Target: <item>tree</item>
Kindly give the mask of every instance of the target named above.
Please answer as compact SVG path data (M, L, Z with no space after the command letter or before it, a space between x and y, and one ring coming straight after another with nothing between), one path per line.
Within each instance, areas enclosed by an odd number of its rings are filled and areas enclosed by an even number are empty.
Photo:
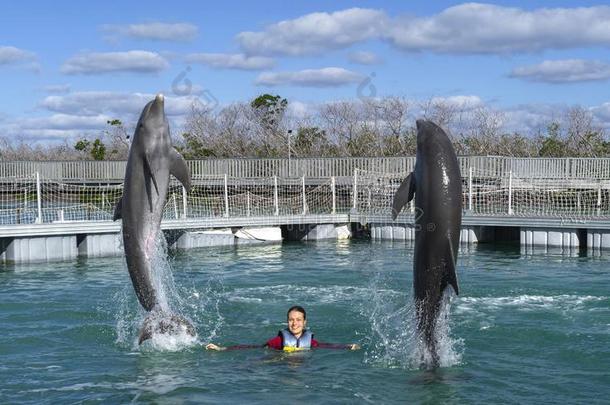
M547 136L542 140L542 144L538 153L539 157L562 157L566 156L567 147L565 142L560 139L560 127L559 123L555 122L551 122L547 128Z
M278 95L273 96L269 94L262 94L254 99L250 104L251 109L258 121L261 131L254 131L254 133L258 133L260 138L262 150L260 152L265 156L271 157L279 155L279 151L283 149L280 145L286 141L286 131L281 128L281 123L288 105L288 101L284 98Z
M110 127L110 129L104 131L105 137L109 138L109 146L110 150L108 158L115 159L127 159L129 148L129 142L130 136L122 121L118 119L107 120L107 123Z
M106 147L102 141L98 137L92 142L86 139L81 139L74 144L74 149L78 151L88 155L95 160L104 160L106 156Z
M262 94L254 99L250 104L253 109L257 112L263 126L267 129L273 129L277 127L279 122L283 116L288 105L288 101L284 98L278 95L273 96L269 94Z

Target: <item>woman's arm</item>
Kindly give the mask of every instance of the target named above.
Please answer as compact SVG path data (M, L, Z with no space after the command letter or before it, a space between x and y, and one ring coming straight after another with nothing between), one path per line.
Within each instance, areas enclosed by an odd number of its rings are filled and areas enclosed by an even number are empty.
M249 349L262 348L266 346L267 345L254 344L236 345L225 347L219 346L215 344L211 343L210 343L205 346L206 351L207 350L224 351L228 350L232 350Z
M326 349L341 349L354 350L358 350L361 348L360 345L354 343L350 344L340 344L328 343L316 342L316 344L311 346Z

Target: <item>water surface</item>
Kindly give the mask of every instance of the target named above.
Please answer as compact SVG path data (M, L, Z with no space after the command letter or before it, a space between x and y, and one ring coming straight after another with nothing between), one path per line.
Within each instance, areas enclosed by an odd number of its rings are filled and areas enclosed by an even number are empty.
M608 256L590 257L558 253L521 254L518 247L482 247L461 249L458 267L461 295L453 299L450 314L450 336L445 343L444 367L436 372L420 371L414 362L411 317L412 245L353 241L308 243L193 250L171 256L175 282L173 305L197 324L200 343L212 341L220 344L263 343L284 326L286 308L297 303L307 308L309 325L319 341L338 343L360 342L362 351L322 350L289 355L262 349L207 353L199 345L138 348L135 342L142 317L122 258L93 259L63 263L4 266L0 273L0 403L71 403L76 402L133 403L216 403L220 402L311 403L409 403L413 402L480 403L491 402L604 403L610 393L610 274Z

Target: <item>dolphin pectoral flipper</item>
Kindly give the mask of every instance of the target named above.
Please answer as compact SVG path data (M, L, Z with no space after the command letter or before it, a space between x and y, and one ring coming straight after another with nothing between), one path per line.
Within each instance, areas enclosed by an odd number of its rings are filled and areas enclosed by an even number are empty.
M407 203L413 199L416 187L415 182L415 176L411 172L401 184L398 189L394 196L393 200L392 209L392 219L395 220L402 209Z
M176 150L172 148L170 152L170 173L180 181L188 193L190 191L191 183L190 171L184 159L180 153Z
M121 196L117 203L116 203L113 216L113 221L115 221L121 218L122 218L122 196Z
M155 171L154 171L152 166L150 163L149 156L146 154L144 154L144 160L147 171L151 178L156 190L157 194L159 193L159 190L157 182L155 175Z

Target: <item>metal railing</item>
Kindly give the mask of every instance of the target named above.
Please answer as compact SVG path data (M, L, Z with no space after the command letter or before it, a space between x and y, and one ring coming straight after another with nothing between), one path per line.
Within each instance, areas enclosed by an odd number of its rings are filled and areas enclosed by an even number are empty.
M353 158L310 158L276 159L253 159L245 158L192 160L187 162L194 177L209 175L226 175L237 178L286 177L328 178L333 177L352 177L355 170L405 174L411 171L415 164L415 157L355 157ZM493 177L502 177L511 172L517 177L528 178L563 179L582 179L593 178L603 180L610 179L610 158L518 158L491 156L465 156L458 158L462 172L467 173L470 168ZM12 162L0 161L0 178L25 177L38 172L41 178L60 182L103 183L120 183L124 177L126 161L62 161L52 162L30 161Z
M389 217L393 196L404 177L404 172L383 172L355 169L350 177L321 177L309 178L305 176L234 177L229 174L194 176L192 189L188 193L175 179L170 186L163 215L165 219L209 219L244 218L244 225L251 218L359 213L360 217L370 215ZM476 216L519 216L587 220L610 218L610 179L597 176L577 177L582 166L580 161L563 161L563 165L541 160L537 163L550 170L546 177L536 176L528 166L517 167L513 161L506 172L506 161L483 159L485 167L478 162L462 171L462 203L465 213ZM111 221L115 204L122 195L122 184L77 184L46 179L37 172L28 176L4 178L0 185L0 225L10 225L76 221ZM564 171L564 177L551 177L559 171ZM604 168L601 164L595 174L603 173ZM567 170L574 174L565 178Z

